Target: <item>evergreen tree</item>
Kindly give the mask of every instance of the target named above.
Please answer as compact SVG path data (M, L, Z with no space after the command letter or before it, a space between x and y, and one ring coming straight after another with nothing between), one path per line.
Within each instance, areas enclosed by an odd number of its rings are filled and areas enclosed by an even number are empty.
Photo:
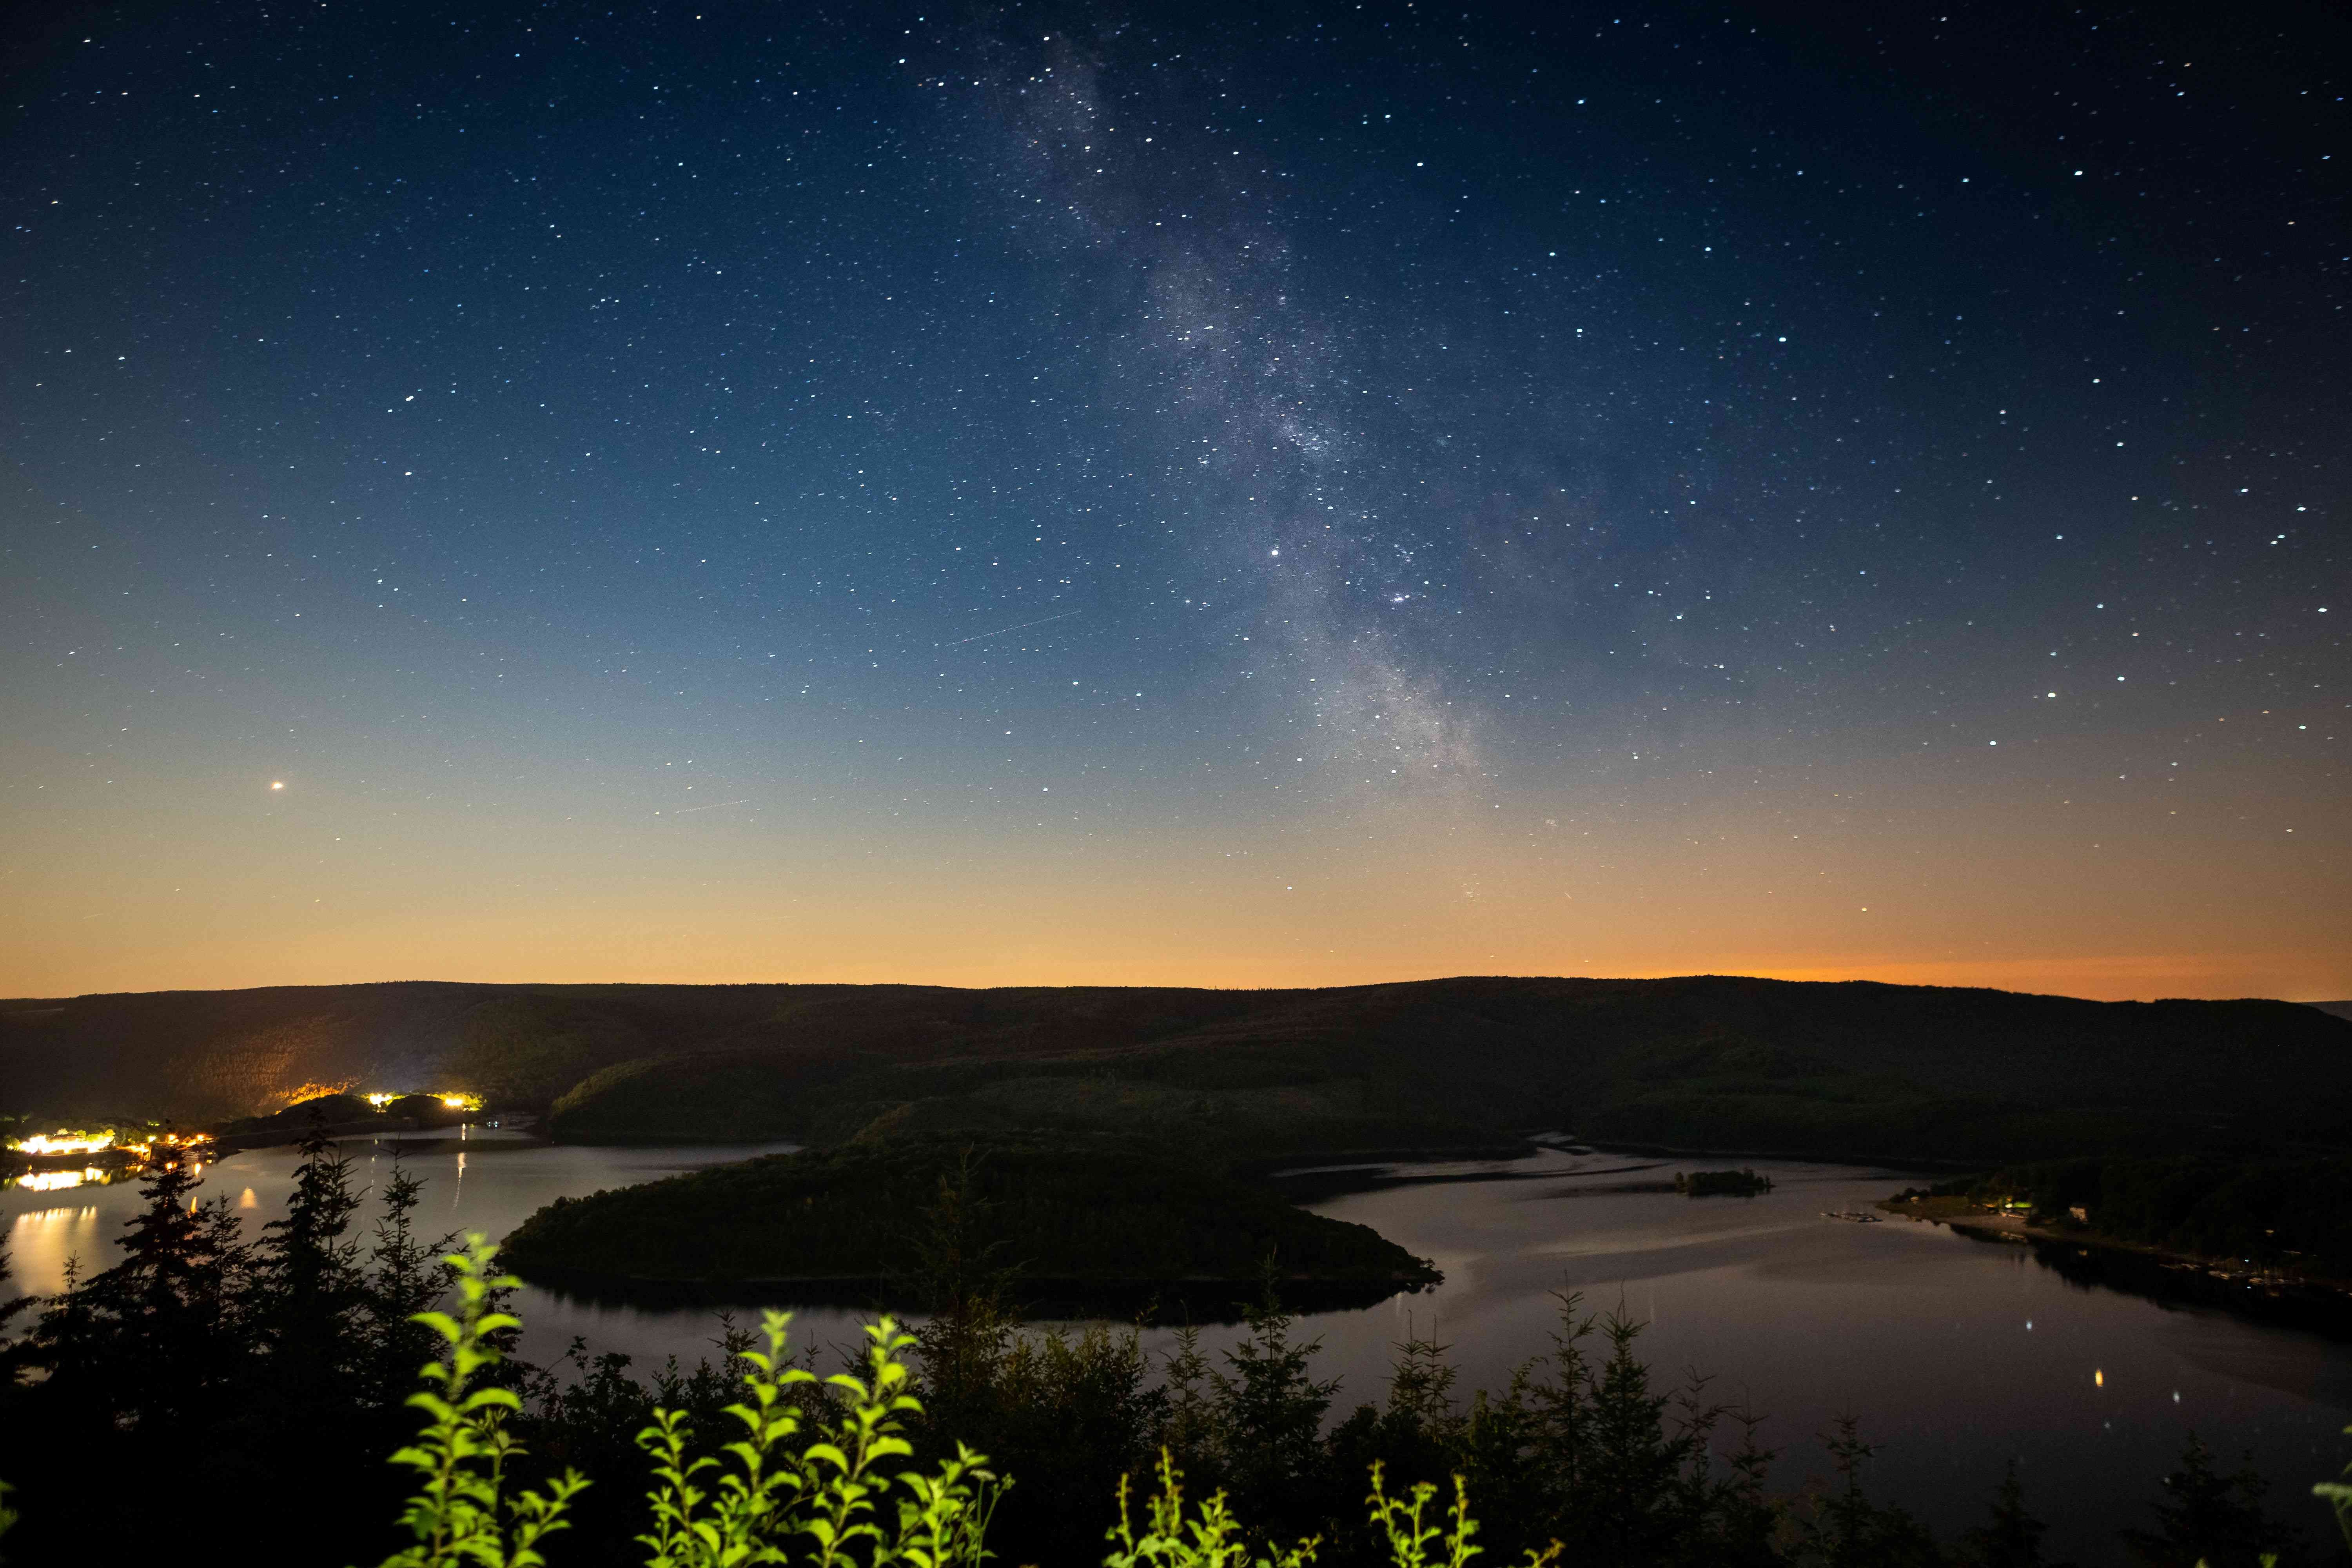
M1725 1459L1729 1473L1714 1489L1710 1514L1694 1556L1722 1568L1772 1568L1783 1560L1779 1544L1786 1519L1786 1510L1765 1492L1765 1477L1778 1452L1765 1447L1757 1440L1761 1419L1748 1411L1730 1414L1741 1429L1740 1442Z
M26 1350L28 1362L47 1374L40 1386L43 1407L54 1415L75 1405L104 1412L121 1429L184 1427L208 1413L213 1399L245 1375L253 1344L248 1321L254 1281L253 1258L236 1215L224 1198L200 1204L193 1195L201 1180L192 1160L176 1160L154 1169L142 1193L147 1205L126 1223L122 1262L68 1289L58 1310L42 1315Z
M30 1295L13 1297L9 1294L12 1279L11 1258L5 1237L0 1237L0 1401L5 1401L16 1386L16 1342L11 1338L9 1326L13 1321L36 1305L38 1299Z
M316 1117L299 1146L300 1160L285 1216L267 1223L257 1252L255 1329L266 1368L260 1379L272 1418L299 1422L362 1405L360 1357L368 1298L357 1242L347 1235L361 1199L352 1191L352 1167Z
M1280 1307L1270 1258L1262 1299L1244 1310L1247 1334L1224 1358L1230 1372L1210 1371L1216 1395L1218 1444L1235 1512L1255 1531L1276 1539L1318 1529L1336 1511L1332 1479L1326 1470L1321 1426L1339 1381L1318 1381L1309 1374L1312 1360L1321 1348L1320 1338L1297 1344L1289 1337L1295 1319Z
M1216 1410L1208 1359L1200 1347L1200 1330L1189 1322L1175 1331L1176 1347L1164 1356L1162 1387L1167 1396L1156 1446L1165 1448L1198 1490L1215 1491L1223 1483L1216 1436Z
M417 1370L434 1355L439 1344L430 1329L413 1321L417 1314L432 1309L450 1289L451 1272L444 1259L457 1241L453 1233L429 1242L418 1238L413 1216L421 1200L423 1182L395 1164L383 1192L362 1286L364 1312L359 1356L364 1397L373 1405L398 1406L413 1388Z
M2158 1523L2156 1531L2125 1530L2119 1535L2137 1561L2155 1568L2262 1568L2264 1556L2274 1553L2284 1568L2302 1560L2300 1532L2270 1520L2263 1505L2268 1484L2250 1467L2226 1476L2215 1469L2212 1450L2192 1431L2179 1468L2162 1479L2162 1499L2153 1506Z
M1996 1489L1988 1523L1963 1532L1958 1542L1958 1559L1970 1568L2072 1568L2072 1564L2049 1564L2042 1553L2041 1542L2048 1527L2026 1510L2016 1460L2012 1458L2007 1465L2003 1479Z
M1451 1392L1458 1373L1445 1358L1450 1346L1412 1332L1409 1319L1408 1338L1396 1343L1384 1406L1360 1405L1328 1437L1331 1469L1340 1479L1367 1475L1379 1465L1386 1487L1396 1495L1410 1496L1414 1486L1451 1487L1453 1476L1465 1470L1464 1440L1465 1423ZM1339 1527L1326 1552L1342 1562L1375 1562L1384 1554L1385 1531L1370 1518L1354 1518L1344 1512L1333 1522Z
M5 1237L0 1237L0 1338L5 1338L10 1322L36 1304L37 1298L31 1296L10 1297L8 1292L13 1276L10 1255Z
M1905 1510L1877 1505L1869 1500L1861 1482L1862 1468L1877 1450L1860 1437L1853 1418L1842 1416L1823 1436L1837 1479L1813 1517L1806 1522L1807 1545L1825 1568L1933 1568L1945 1561L1930 1532Z
M996 1394L997 1376L1018 1321L1005 1297L1013 1271L998 1261L1002 1245L993 1237L992 1207L974 1188L975 1154L966 1147L953 1171L940 1176L918 1245L918 1287L933 1315L916 1331L931 1425L964 1433L990 1424Z
M1426 1482L1443 1487L1462 1466L1463 1419L1451 1392L1458 1373L1445 1359L1450 1347L1409 1332L1406 1340L1397 1342L1384 1406L1360 1405L1328 1438L1335 1469L1343 1476L1365 1475L1375 1461L1381 1465L1389 1485L1406 1495L1412 1485Z
M1580 1294L1555 1293L1560 1326L1552 1331L1553 1352L1528 1365L1527 1378L1515 1380L1514 1390L1523 1389L1532 1416L1532 1451L1538 1484L1549 1492L1549 1511L1555 1521L1561 1520L1583 1492L1592 1423L1590 1395L1593 1373L1582 1342L1595 1331L1597 1319L1582 1312ZM1549 1375L1537 1376L1538 1367L1548 1367Z
M996 1370L991 1427L968 1431L936 1423L930 1449L943 1458L961 1441L987 1453L1008 1474L1020 1464L1028 1479L1005 1495L995 1525L1021 1562L1086 1563L1099 1557L1103 1518L1097 1499L1115 1496L1121 1476L1149 1476L1157 1456L1153 1436L1166 1422L1167 1392L1147 1386L1150 1365L1138 1331L1096 1324L1074 1332L1055 1331L1014 1337Z
M1633 1352L1641 1326L1618 1312L1601 1324L1610 1354L1592 1379L1587 1402L1588 1432L1581 1457L1578 1492L1585 1501L1580 1531L1584 1553L1612 1562L1664 1562L1696 1521L1686 1473L1696 1468L1703 1480L1706 1453L1693 1434L1671 1432L1664 1418L1671 1397L1652 1393L1647 1367Z

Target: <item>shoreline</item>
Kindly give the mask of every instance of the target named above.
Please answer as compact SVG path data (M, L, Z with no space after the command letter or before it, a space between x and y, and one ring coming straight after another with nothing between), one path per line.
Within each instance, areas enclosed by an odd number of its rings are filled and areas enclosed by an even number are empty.
M929 1315L904 1300L914 1281L909 1277L873 1275L716 1279L648 1279L562 1267L534 1266L526 1261L512 1268L524 1282L562 1298L646 1310L724 1307L848 1308ZM1173 1323L1224 1324L1242 1321L1244 1308L1261 1299L1268 1282L1262 1277L1129 1280L1017 1276L1006 1285L1007 1304L1024 1322L1115 1318L1156 1325ZM1273 1281L1285 1311L1306 1313L1370 1308L1400 1294L1418 1294L1443 1283L1443 1275L1433 1279L1281 1277Z
M2084 1231L2033 1225L2022 1216L1979 1209L1960 1199L1885 1200L1874 1205L1891 1216L1943 1226L1979 1242L2031 1247L2038 1260L2072 1279L2165 1301L2179 1301L2309 1329L2335 1339L2352 1339L2352 1281L2254 1268L2242 1261L2177 1251Z
M1699 1148L1601 1138L1584 1141L1587 1147L1598 1152L1670 1159L1763 1160L1837 1165L1896 1173L1972 1173L1991 1169L1998 1162L1962 1161L1918 1156L1864 1155L1811 1151Z

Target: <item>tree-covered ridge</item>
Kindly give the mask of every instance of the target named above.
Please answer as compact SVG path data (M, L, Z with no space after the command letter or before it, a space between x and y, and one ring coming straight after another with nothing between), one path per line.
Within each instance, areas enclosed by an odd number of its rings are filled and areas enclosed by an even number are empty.
M1034 1280L1081 1286L1141 1286L1193 1281L1255 1282L1272 1259L1277 1279L1407 1287L1436 1282L1435 1269L1367 1227L1307 1214L1269 1192L1200 1163L1104 1140L984 1139L914 1135L772 1156L553 1204L531 1216L507 1239L506 1261L523 1273L652 1281L918 1281L932 1268L944 1205L955 1210L956 1245Z
M780 1137L831 1142L898 1110L924 1125L1148 1133L1173 1127L1186 1146L1243 1155L1462 1142L1538 1127L1684 1147L1991 1163L2100 1152L2154 1152L2256 1136L2352 1144L2352 1024L2314 1007L2271 1001L2105 1003L1970 989L1696 976L1650 981L1474 977L1313 990L851 985L635 986L397 984L88 997L0 1005L0 1111L116 1108L135 1089L142 1115L212 1120L271 1110L322 1088L434 1084L511 1110L553 1110L557 1136L592 1142Z

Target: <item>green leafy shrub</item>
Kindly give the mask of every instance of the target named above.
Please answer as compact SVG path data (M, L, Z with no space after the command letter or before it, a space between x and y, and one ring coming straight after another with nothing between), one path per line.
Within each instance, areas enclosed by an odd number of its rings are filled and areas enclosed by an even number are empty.
M422 1480L402 1518L417 1544L386 1560L384 1568L536 1568L546 1561L536 1548L543 1537L568 1527L562 1515L588 1481L570 1472L545 1492L530 1489L504 1496L504 1469L518 1447L502 1418L519 1407L519 1398L509 1388L486 1384L481 1375L503 1359L492 1342L500 1330L520 1329L520 1320L492 1309L491 1295L511 1282L488 1271L496 1250L476 1236L468 1252L450 1257L461 1298L458 1316L435 1311L418 1314L417 1321L447 1342L448 1359L427 1363L421 1375L428 1385L407 1401L429 1416L415 1443L395 1452L391 1462L416 1468Z
M735 1568L738 1564L798 1563L809 1568L981 1568L993 1508L1011 1484L966 1446L928 1473L888 1467L916 1455L905 1424L922 1414L905 1356L917 1342L888 1319L868 1327L863 1373L820 1377L786 1358L788 1313L767 1313L763 1350L741 1350L743 1398L727 1410L741 1432L719 1456L694 1453L694 1434L682 1413L658 1408L636 1442L654 1462L646 1568ZM566 1514L589 1480L569 1470L544 1489L509 1489L507 1475L521 1447L507 1425L522 1402L491 1375L503 1359L499 1340L520 1325L497 1300L519 1281L492 1271L497 1250L478 1234L447 1262L457 1286L457 1311L417 1314L446 1348L421 1373L426 1385L407 1402L427 1417L415 1441L392 1457L420 1478L402 1518L415 1543L383 1561L383 1568L545 1568L541 1543L572 1525ZM1121 1475L1105 1568L1308 1568L1321 1542L1313 1536L1251 1556L1247 1536L1222 1490L1188 1510L1181 1471L1164 1447L1158 1457L1159 1488L1137 1521L1128 1476ZM1387 1495L1382 1465L1372 1465L1370 1519L1393 1568L1466 1568L1478 1548L1464 1481L1456 1475L1450 1521L1436 1524L1425 1517L1435 1486L1419 1482L1402 1500ZM1560 1546L1528 1552L1524 1568L1550 1568ZM812 1420L798 1398L828 1413Z
M635 1538L651 1551L646 1568L731 1568L741 1563L803 1562L811 1568L979 1568L987 1521L1005 1485L967 1447L929 1473L887 1471L887 1462L913 1457L904 1421L920 1413L903 1353L915 1342L888 1319L868 1328L865 1377L840 1373L823 1380L836 1418L813 1425L787 1396L821 1380L785 1360L788 1314L769 1312L764 1326L766 1351L742 1351L744 1399L726 1411L743 1429L720 1458L690 1454L694 1434L681 1413L659 1408L636 1441L654 1461L650 1531ZM383 1568L542 1568L541 1541L567 1528L571 1502L591 1483L571 1470L541 1489L508 1490L507 1471L521 1447L507 1426L521 1399L488 1376L503 1359L497 1340L520 1322L496 1308L496 1294L520 1282L491 1272L497 1249L477 1234L449 1260L459 1291L457 1313L425 1312L416 1319L446 1342L446 1355L424 1367L425 1388L407 1402L428 1417L415 1442L393 1456L421 1477L402 1519L416 1543L385 1560Z
M1142 1534L1137 1535L1130 1505L1129 1478L1122 1476L1118 1489L1118 1518L1109 1535L1113 1549L1105 1560L1106 1568L1230 1568L1234 1564L1250 1561L1253 1568L1301 1568L1313 1561L1319 1541L1306 1537L1291 1546L1250 1559L1243 1532L1222 1491L1213 1494L1188 1516L1183 1503L1182 1475L1163 1449L1159 1468L1160 1489L1146 1505Z

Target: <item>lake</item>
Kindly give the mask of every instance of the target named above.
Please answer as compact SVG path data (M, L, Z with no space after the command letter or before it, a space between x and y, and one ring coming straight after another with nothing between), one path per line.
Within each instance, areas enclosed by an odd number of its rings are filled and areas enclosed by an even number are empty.
M2147 1522L2148 1504L2193 1427L2233 1467L2246 1455L2273 1482L2273 1505L2326 1545L2333 1524L2305 1489L2352 1458L2352 1345L2304 1331L2070 1281L2024 1246L1980 1241L1927 1223L1840 1223L1822 1213L1864 1208L1914 1179L1897 1171L1759 1161L1776 1190L1751 1199L1606 1190L1664 1178L1694 1163L1550 1150L1523 1161L1381 1167L1389 1174L1494 1177L1348 1193L1311 1205L1318 1212L1367 1224L1445 1270L1444 1285L1364 1310L1316 1314L1303 1327L1324 1342L1318 1375L1344 1378L1340 1408L1381 1396L1394 1342L1412 1333L1449 1343L1463 1389L1501 1385L1517 1362L1547 1348L1561 1289L1646 1324L1641 1348L1662 1385L1692 1369L1712 1375L1709 1395L1764 1415L1763 1440L1784 1451L1773 1484L1791 1489L1827 1467L1816 1433L1849 1414L1881 1451L1868 1474L1874 1495L1904 1502L1944 1532L1976 1522L2007 1458L2018 1458L2032 1509L2053 1523L2049 1554L2091 1565L2117 1562L2114 1526ZM555 1145L474 1130L403 1158L426 1182L423 1227L503 1234L552 1198L633 1184L791 1145L603 1148ZM101 1268L120 1255L110 1243L139 1202L135 1184L0 1192L18 1289L55 1291L70 1256ZM583 1301L532 1289L522 1293L526 1355L551 1360L576 1336L646 1361L708 1354L716 1324L709 1310L648 1310ZM282 1213L296 1155L273 1149L237 1154L206 1168L205 1195L226 1194L255 1227ZM797 1315L795 1342L849 1345L862 1315L826 1308ZM346 1144L362 1181L382 1179L393 1163L388 1144Z

